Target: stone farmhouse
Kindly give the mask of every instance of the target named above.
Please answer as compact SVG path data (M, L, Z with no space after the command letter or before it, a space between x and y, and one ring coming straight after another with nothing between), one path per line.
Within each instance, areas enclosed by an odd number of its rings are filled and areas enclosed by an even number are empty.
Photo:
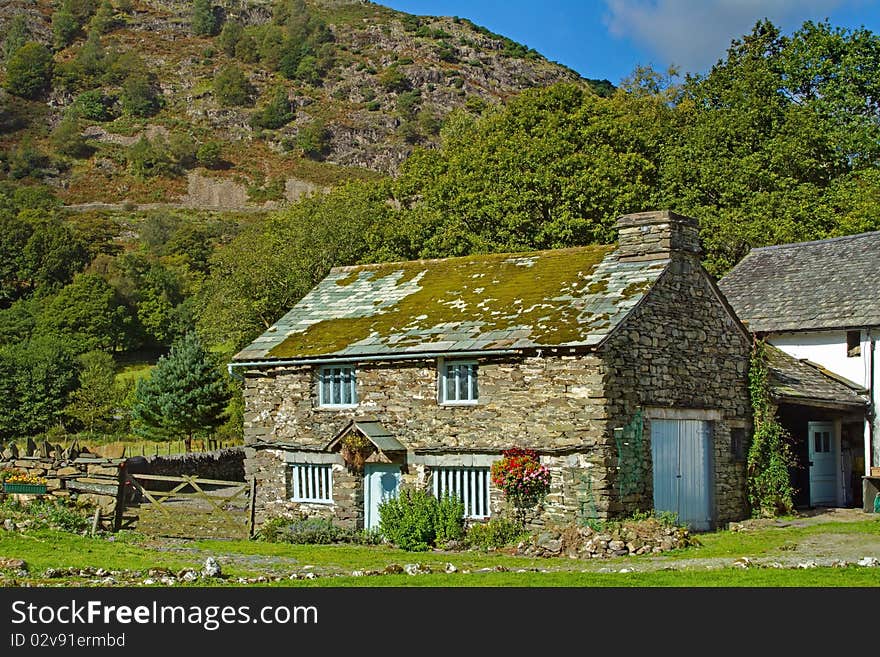
M450 491L464 498L467 518L478 521L502 512L504 499L491 483L488 469L505 449L516 446L536 449L552 474L551 491L533 523L617 517L652 508L673 512L696 529L707 529L748 515L744 450L751 424L747 377L751 338L700 263L697 221L665 210L621 216L617 245L337 267L261 337L237 354L228 367L244 377L246 475L256 477L256 523L286 512L322 516L348 527L376 527L379 503L403 486L424 486L438 495Z
M798 506L861 506L872 509L875 494L880 490L880 440L875 410L879 401L880 368L876 356L876 345L880 332L880 231L837 238L754 249L718 283L748 329L778 349L771 358L779 419L796 441L798 465L791 474L798 492Z

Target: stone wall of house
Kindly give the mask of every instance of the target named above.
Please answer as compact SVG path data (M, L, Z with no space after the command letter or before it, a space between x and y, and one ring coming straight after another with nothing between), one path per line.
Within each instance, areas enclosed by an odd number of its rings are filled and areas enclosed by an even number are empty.
M708 278L695 259L677 255L651 292L601 350L606 362L609 426L605 437L612 445L614 427L630 426L640 408L646 418L639 454L631 453L620 463L605 463L613 477L604 483L617 492L608 511L614 515L627 515L635 510L652 508L653 502L649 409L698 409L720 413L713 426L715 520L720 524L747 516L745 464L734 459L730 452L730 431L733 426L750 426L751 414L747 380L750 344L718 299Z
M518 360L481 360L479 370L479 403L472 406L444 406L437 403L437 360L363 364L357 367L358 408L332 411L316 407L316 373L314 367L280 367L245 378L245 444L269 446L264 449L246 451L246 477L257 476L257 521L288 510L303 510L303 505L289 502L282 495L285 468L281 452L270 448L273 444L321 449L354 417L374 417L413 453L424 449L454 460L457 454L479 452L501 456L501 450L514 446L532 447L542 452L553 473L553 488L547 502L548 518L559 519L579 513L586 505L573 482L585 467L595 474L590 490L596 496L592 509L604 516L610 505L609 473L603 470L611 460L608 446L599 444L599 438L606 433L603 391L604 366L595 355L570 353L525 357ZM310 505L309 512L350 522L363 522L363 483L361 478L352 492L344 491L335 511L323 505ZM402 484L430 485L417 456L404 472ZM500 512L502 500L500 492L492 492L493 512ZM344 481L334 473L334 487Z
M451 450L498 451L516 445L544 450L591 447L604 430L603 367L600 360L592 354L559 356L544 354L511 361L481 360L479 368L479 403L472 405L440 405L437 400L437 360L358 364L357 373L358 407L350 410L317 409L315 371L313 367L280 367L246 378L244 430L246 443L275 442L322 448L354 417L375 417L408 449L443 448Z
M342 527L357 529L363 527L363 477L349 471L338 456L331 465L333 481L333 504L291 502L290 469L282 450L245 448L246 478L256 477L255 526L259 527L268 519L281 516L293 519L303 516L329 518Z

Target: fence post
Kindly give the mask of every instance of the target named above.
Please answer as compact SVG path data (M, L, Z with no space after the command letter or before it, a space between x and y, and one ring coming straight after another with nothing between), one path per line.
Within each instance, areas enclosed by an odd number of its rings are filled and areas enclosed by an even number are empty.
M115 509L114 508L113 532L117 532L121 528L125 503L125 485L127 478L127 474L124 461L119 467L117 479L117 491Z
M253 540L255 533L255 509L256 487L256 477L252 475L250 483L250 490L249 511L248 522L249 538Z

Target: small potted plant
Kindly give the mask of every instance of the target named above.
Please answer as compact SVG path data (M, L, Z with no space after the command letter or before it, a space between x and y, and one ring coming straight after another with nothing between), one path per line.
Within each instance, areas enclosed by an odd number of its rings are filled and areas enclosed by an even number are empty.
M15 472L8 474L3 478L3 490L7 493L34 494L45 494L47 490L47 481L45 478L28 473L22 472Z

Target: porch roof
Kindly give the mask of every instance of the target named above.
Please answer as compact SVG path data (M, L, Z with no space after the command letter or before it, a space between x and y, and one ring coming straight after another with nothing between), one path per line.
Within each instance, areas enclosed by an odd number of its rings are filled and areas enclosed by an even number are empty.
M406 451L406 447L395 438L392 433L385 428L380 422L370 419L353 419L335 435L325 449L328 451L332 450L346 434L353 430L357 431L369 440L379 451L387 453L394 452Z
M868 403L867 392L863 387L838 375L829 372L820 366L805 359L798 359L771 345L767 345L766 352L771 393L776 402L782 402L843 408L866 408Z

